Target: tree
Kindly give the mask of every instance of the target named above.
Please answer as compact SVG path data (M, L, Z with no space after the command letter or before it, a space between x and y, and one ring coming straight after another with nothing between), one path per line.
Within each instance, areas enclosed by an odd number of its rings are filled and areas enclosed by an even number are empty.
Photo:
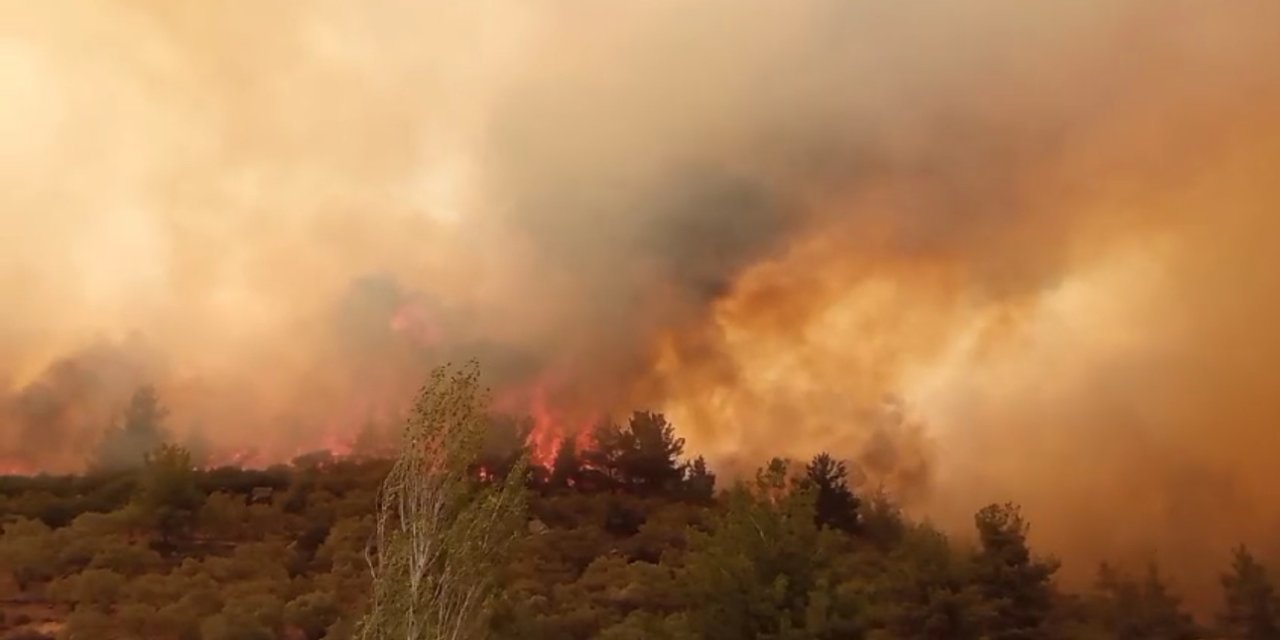
M1224 637L1236 640L1271 640L1280 639L1280 603L1265 567L1258 562L1244 545L1234 548L1231 571L1220 577L1225 599L1225 607L1218 619L1219 627Z
M582 459L592 470L607 477L608 481L614 484L624 484L623 460L628 448L628 439L622 427L609 420L602 420L592 430L590 439L592 446L582 453Z
M590 466L604 473L616 483L634 491L651 495L676 489L683 478L684 471L679 460L684 448L684 439L676 437L674 428L662 414L636 411L625 426L603 421L593 432L594 447L584 456Z
M684 466L684 483L686 492L690 499L696 502L710 502L714 496L716 476L708 467L705 460L701 455Z
M135 508L146 523L159 533L163 542L168 544L174 536L184 533L194 521L197 512L203 504L204 499L197 487L190 454L182 447L166 444L147 454L134 501Z
M97 470L106 471L134 468L144 465L146 454L154 450L169 439L167 430L163 424L168 412L160 403L156 390L151 386L143 386L134 393L122 415L120 423L108 429L100 445L98 453L92 466Z
M653 493L672 490L683 477L679 460L684 448L684 439L675 436L674 427L661 414L649 412L635 412L630 419L626 432L626 448L622 461L623 472L629 479L631 484L642 492Z
M1194 640L1200 637L1200 631L1191 616L1182 610L1181 601L1169 591L1155 565L1149 566L1143 581L1135 580L1105 563L1100 568L1097 582L1094 617L1108 634L1120 638L1136 640Z
M914 525L903 529L893 548L883 558L884 567L876 573L870 584L868 626L887 633L887 638L943 638L958 640L976 640L984 637L984 631L991 627L996 612L992 604L985 598L979 585L974 584L972 559L956 551L943 533L927 525Z
M244 497L218 491L208 495L198 513L198 522L202 531L214 537L224 539L234 539L244 530L246 521L248 517L248 508Z
M481 635L496 592L496 575L525 519L524 477L528 459L522 457L504 482L477 486L468 473L483 444L485 433L485 399L478 386L479 369L474 363L458 371L446 366L436 370L420 393L404 431L402 449L379 494L376 529L367 557L373 580L370 607L360 626L360 638L408 640L465 639Z
M340 616L340 610L333 594L325 592L311 592L298 597L286 604L283 613L286 624L300 632L308 640L318 640L324 637L326 631Z
M258 594L229 600L221 613L205 618L200 627L200 638L210 640L272 640L279 637L277 630L284 606L276 597L264 594Z
M558 446L552 466L549 483L553 489L562 489L577 486L581 476L582 461L578 454L575 438L571 437L564 437Z
M1029 527L1016 504L991 504L978 512L975 517L981 548L974 560L976 582L985 597L994 604L997 615L990 635L995 640L1017 640L1038 638L1043 635L1041 630L1053 607L1052 575L1057 571L1057 561L1033 559L1026 540Z
M126 578L118 573L104 569L89 569L80 573L60 579L51 584L49 590L57 599L70 603L81 603L100 606L106 606L116 603L120 592L126 583Z
M55 576L59 568L57 560L59 551L55 544L49 527L41 521L24 518L18 518L4 524L0 534L0 567L11 571L20 591L26 589L31 583L49 579Z
M789 481L787 461L775 460L758 472L754 488L739 484L725 495L725 510L712 522L710 533L690 533L691 550L682 579L689 593L690 624L697 637L713 640L736 640L756 638L823 637L816 635L795 635L807 630L816 632L828 623L821 606L830 596L829 583L825 575L833 561L822 531L815 525L813 488Z
M816 491L816 517L819 524L849 533L855 532L859 525L859 500L848 487L848 471L845 463L834 460L828 453L820 453L805 468L807 481L812 484Z

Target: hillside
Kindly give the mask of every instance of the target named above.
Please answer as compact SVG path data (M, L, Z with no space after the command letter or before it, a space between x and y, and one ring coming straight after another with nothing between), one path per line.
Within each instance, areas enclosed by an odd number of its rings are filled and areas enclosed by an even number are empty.
M702 459L685 460L682 442L660 414L636 413L628 424L602 426L581 451L573 440L564 441L549 469L535 465L529 475L530 513L502 582L490 624L495 639L822 638L1197 638L1200 631L1154 570L1137 578L1103 567L1095 592L1066 595L1053 587L1054 564L1026 547L1027 524L1013 505L992 505L974 516L980 545L967 547L927 525L905 519L886 496L850 489L847 466L823 454L802 465L775 461L750 482L718 490ZM390 467L386 459L314 455L262 471L229 467L192 471L187 452L170 446L149 457L144 468L71 477L9 477L0 479L3 632L7 638L350 639L369 592L365 555L379 485ZM1231 591L1235 638L1273 637L1276 607L1264 572L1241 550ZM493 438L473 468L476 483L494 482L519 458L519 439Z

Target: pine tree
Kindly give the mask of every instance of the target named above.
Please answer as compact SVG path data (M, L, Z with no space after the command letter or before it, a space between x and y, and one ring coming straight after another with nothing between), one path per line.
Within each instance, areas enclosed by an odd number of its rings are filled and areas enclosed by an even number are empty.
M676 437L674 428L661 413L635 412L625 427L609 422L602 422L592 432L593 447L584 453L584 458L590 467L604 474L615 484L637 492L651 495L677 489L685 473L680 460L684 447L684 439Z
M684 439L676 436L673 427L662 414L647 412L635 412L630 419L624 436L625 448L622 460L623 472L631 486L641 492L653 494L674 489L683 477L680 460L684 447Z
M848 487L848 474L846 464L836 460L826 453L820 453L806 467L806 479L816 489L816 517L819 524L849 533L855 532L859 525L859 509L860 501Z
M978 512L975 517L981 548L974 560L976 582L988 601L994 604L996 612L995 621L990 636L995 640L1018 640L1039 638L1043 635L1042 628L1053 608L1053 594L1051 579L1057 568L1056 561L1034 559L1027 543L1029 524L1025 522L1018 507L1009 503L989 505Z
M1235 640L1280 640L1280 603L1265 567L1258 562L1246 547L1240 546L1234 549L1231 571L1223 575L1221 579L1225 600L1225 607L1218 620L1220 630L1225 637Z

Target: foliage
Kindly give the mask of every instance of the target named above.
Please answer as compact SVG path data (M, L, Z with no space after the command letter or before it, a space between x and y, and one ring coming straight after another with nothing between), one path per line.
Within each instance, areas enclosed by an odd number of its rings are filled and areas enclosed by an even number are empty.
M484 413L486 405L478 386L478 369L473 366L459 370L438 369L421 392L404 434L401 454L385 481L380 495L370 567L373 574L372 606L360 629L361 638L454 639L475 637L481 633L496 587L494 574L504 559L503 555L524 521L524 456L519 459L504 482L476 487L469 472L482 448L486 427Z
M726 495L724 511L714 520L708 533L691 533L691 550L684 576L691 604L690 626L699 637L714 639L792 637L805 631L815 631L826 623L823 599L828 598L829 580L823 573L830 564L829 545L816 523L815 492L807 483L792 482L785 476L786 462L778 460L759 474L754 488L739 484Z
M1043 637L1042 627L1051 613L1054 597L1050 581L1058 566L1055 560L1034 559L1026 539L1030 526L1023 518L1019 508L1012 504L992 504L979 511L975 518L981 547L974 560L977 582L985 597L996 606L997 615L990 634L993 640L1017 640Z
M465 636L515 640L657 639L888 640L923 638L970 640L1001 638L1177 640L1206 637L1155 568L1133 577L1106 566L1089 593L1063 594L1053 584L1056 564L1032 551L1028 525L1016 505L989 505L974 517L975 546L910 518L883 491L850 489L849 471L827 454L799 466L778 459L716 496L714 475L703 459L683 460L683 443L662 416L644 413L580 438L566 438L542 475L524 473L523 421L486 418L472 368L434 378L407 429L400 459L301 455L291 467L194 470L180 447L153 448L143 467L88 475L0 478L0 638L37 633L45 621L65 623L58 637L193 640L228 638L335 640L370 637L404 621L402 606L418 580L416 612L471 589L478 604L456 618ZM1216 625L1223 638L1276 638L1277 597L1262 561L1240 547L1222 580L1223 606ZM271 504L249 504L254 487L272 487L277 497ZM514 454L509 473L498 473Z
M1233 550L1231 571L1221 577L1225 600L1225 606L1218 620L1219 627L1224 638L1243 640L1270 640L1280 638L1280 603L1265 567L1257 561L1246 547L1240 546Z
M134 504L141 518L157 532L167 544L175 536L186 532L193 523L203 499L196 486L195 473L189 452L179 446L166 444L147 454L140 478Z
M1179 598L1170 593L1156 566L1150 566L1142 580L1137 580L1110 566L1105 564L1100 567L1095 596L1095 620L1110 637L1139 640L1193 640L1202 637L1199 627L1182 608Z
M684 448L684 439L676 436L673 426L660 414L648 412L635 412L624 427L607 421L597 426L592 435L595 446L585 457L587 463L594 468L604 472L616 485L638 493L653 495L675 489L685 477L679 460Z
M815 517L820 525L834 528L849 533L855 532L858 528L858 509L861 501L856 498L848 486L848 471L845 463L836 460L826 453L820 453L805 468L805 478L813 487L816 492Z

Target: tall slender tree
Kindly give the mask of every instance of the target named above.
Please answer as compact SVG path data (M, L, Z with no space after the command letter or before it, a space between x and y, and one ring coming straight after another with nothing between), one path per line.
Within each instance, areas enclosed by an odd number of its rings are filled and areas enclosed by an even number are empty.
M527 460L523 455L503 482L477 484L469 471L484 444L486 396L479 387L479 367L474 363L460 369L445 366L435 371L422 389L405 428L400 454L380 489L375 533L366 554L373 581L370 609L360 625L359 637L365 640L464 640L482 637L496 590L496 573L523 524L526 498L523 485Z

